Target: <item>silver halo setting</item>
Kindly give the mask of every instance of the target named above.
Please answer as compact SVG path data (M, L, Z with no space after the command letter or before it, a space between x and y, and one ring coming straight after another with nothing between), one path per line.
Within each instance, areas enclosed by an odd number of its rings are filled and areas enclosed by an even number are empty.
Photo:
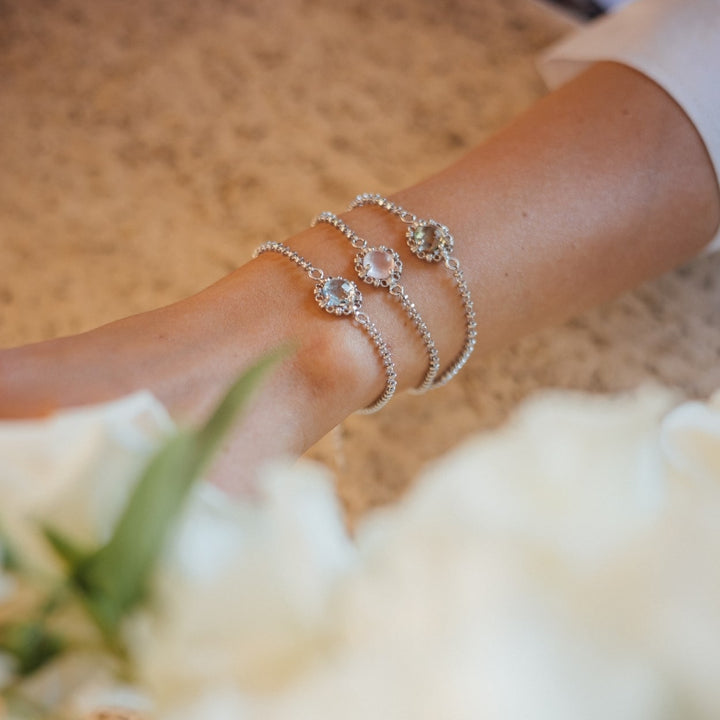
M354 267L359 276L364 282L377 287L392 287L400 282L402 270L402 262L397 252L384 246L368 247L363 249L355 256Z
M362 295L354 282L338 276L325 278L315 285L314 296L320 307L332 314L339 315L355 315L362 308Z
M443 260L453 252L454 240L452 235L447 227L433 220L417 220L410 224L406 233L407 243L410 249L417 257L428 262L438 262Z

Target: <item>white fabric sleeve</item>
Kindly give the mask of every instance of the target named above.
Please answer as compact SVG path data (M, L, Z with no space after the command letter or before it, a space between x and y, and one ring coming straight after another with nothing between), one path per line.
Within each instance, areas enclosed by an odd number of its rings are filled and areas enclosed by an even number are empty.
M638 0L588 25L551 47L539 60L539 69L550 88L563 84L595 61L614 61L630 66L646 75L666 90L684 110L697 129L705 144L716 174L720 179L720 0ZM720 226L716 235L705 251L720 250Z

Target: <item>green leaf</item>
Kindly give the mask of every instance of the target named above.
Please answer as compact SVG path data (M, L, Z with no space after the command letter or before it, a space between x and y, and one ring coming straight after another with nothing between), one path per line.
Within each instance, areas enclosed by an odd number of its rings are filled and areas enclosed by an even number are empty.
M0 524L0 568L3 568L9 572L18 572L21 568L21 564L20 559L15 549Z
M0 649L12 656L17 664L17 673L21 676L27 676L40 668L52 660L63 651L65 646L62 638L48 630L40 619L9 624L0 629Z
M171 525L179 513L194 482L205 470L233 423L266 372L286 351L279 351L266 357L241 376L230 388L205 426L194 432L182 432L171 438L152 459L134 490L111 538L106 545L86 558L77 567L72 581L80 592L88 609L107 639L113 643L123 617L145 599L151 575ZM70 558L78 557L75 550L60 542L60 552ZM52 541L57 550L58 543L56 536Z
M45 538L55 552L65 563L71 574L74 574L76 570L90 555L89 551L81 548L61 532L49 526L43 526L42 531Z

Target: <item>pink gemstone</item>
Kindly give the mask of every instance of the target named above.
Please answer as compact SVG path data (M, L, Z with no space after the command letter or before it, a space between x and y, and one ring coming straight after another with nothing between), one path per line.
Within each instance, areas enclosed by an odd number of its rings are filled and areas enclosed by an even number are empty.
M373 249L366 253L363 258L363 265L365 269L367 277L377 280L385 280L389 278L395 269L396 265L394 258L389 252L377 249Z

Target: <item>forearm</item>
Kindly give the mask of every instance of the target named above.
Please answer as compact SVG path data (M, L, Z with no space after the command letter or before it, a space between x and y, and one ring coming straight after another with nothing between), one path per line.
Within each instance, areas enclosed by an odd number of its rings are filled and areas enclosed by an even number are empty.
M471 287L478 313L478 352L500 347L520 336L609 299L691 258L711 239L720 219L718 184L702 141L685 114L659 86L631 69L613 64L598 64L565 87L543 99L510 126L441 173L391 197L406 208L449 225L456 238L456 253ZM438 266L425 267L401 247L408 270L402 280L431 328L445 366L460 349L464 334L462 314L456 292ZM385 294L367 292L369 314L382 319L392 345L398 349L401 385L409 388L421 379L426 361L421 345L395 304ZM345 240L333 229L305 233L296 245L314 261L324 261L331 272L353 275ZM359 234L376 242L386 241L402 246L403 224L376 208L361 208L343 216ZM367 364L376 381L363 399L368 403L382 386L377 365Z
M446 171L392 197L413 212L445 222L455 234L457 254L471 288L478 314L479 353L500 346L521 335L611 297L692 257L710 238L720 217L717 183L701 140L681 109L656 85L628 68L599 64L562 90L547 97L509 127ZM256 259L201 294L173 306L122 321L82 336L20 349L0 356L3 388L0 414L36 414L56 407L102 400L142 387L150 388L180 420L201 418L233 377L266 350L289 340L298 348L262 392L251 417L239 432L225 463L241 459L249 466L283 450L298 454L348 414L373 401L382 390L384 374L368 337L351 322L319 311L312 297L312 282L287 259L271 254ZM429 325L445 368L463 344L464 324L457 292L439 267L420 264L403 246L403 224L376 208L361 208L343 216L369 242L397 247L407 264L402 282ZM366 312L377 323L392 348L402 389L418 384L428 361L417 335L396 302L380 291L364 291ZM353 278L352 253L346 239L331 227L319 226L291 238L287 243L329 274Z

